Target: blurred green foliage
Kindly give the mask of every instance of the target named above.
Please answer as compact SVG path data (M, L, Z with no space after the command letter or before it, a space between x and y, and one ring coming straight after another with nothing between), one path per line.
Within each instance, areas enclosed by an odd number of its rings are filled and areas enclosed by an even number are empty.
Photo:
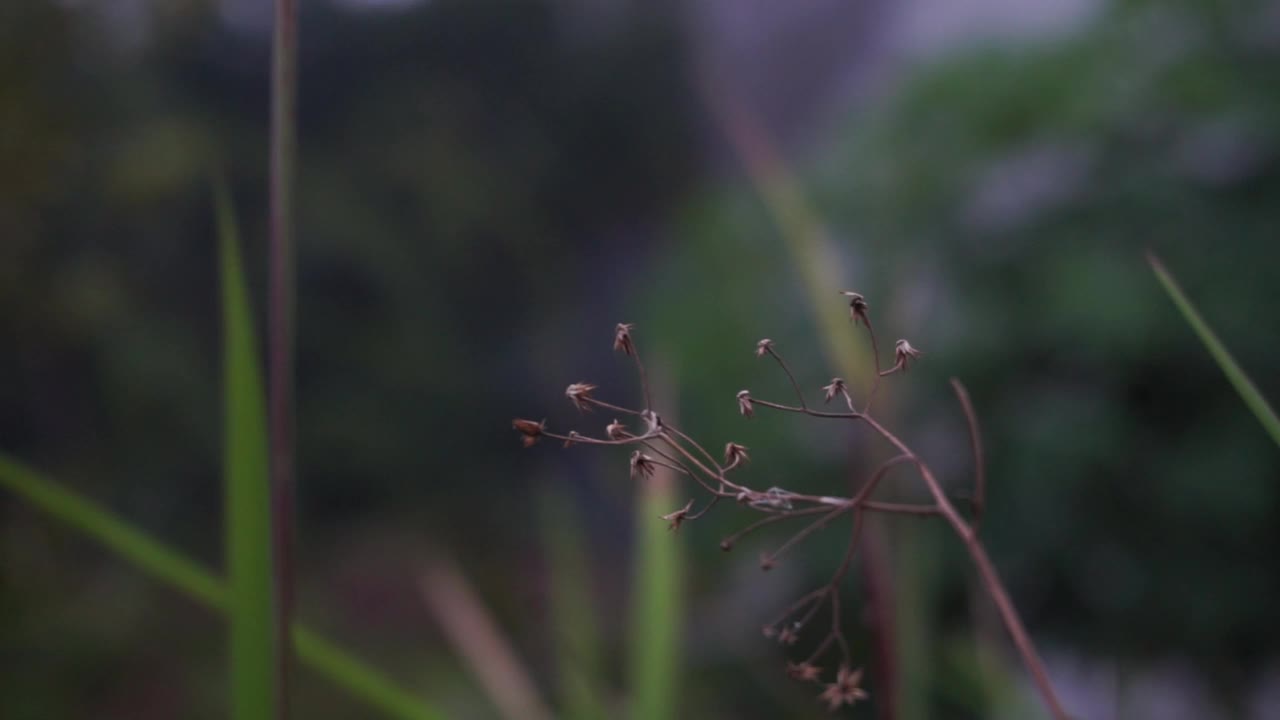
M519 451L507 430L509 417L547 411L555 428L595 429L610 418L573 415L559 394L569 381L599 382L607 399L635 397L626 366L607 355L612 322L637 320L639 341L676 370L682 426L713 447L731 438L752 448L752 480L837 492L880 451L863 439L803 419L735 416L735 392L784 397L786 379L750 355L756 339L773 337L813 393L831 377L797 269L751 187L704 183L687 62L692 35L667 4L632 4L605 30L580 34L553 3L440 1L372 12L308 3L303 14L299 152L299 405L301 610L463 716L478 705L413 595L416 559L430 541L458 554L533 667L592 639L543 626L550 602L577 604L571 588L548 586L530 483L562 483L580 520L607 678L626 653L629 527L633 511L623 456ZM1280 398L1280 350L1269 314L1280 274L1274 209L1280 199L1280 50L1259 4L1117 3L1082 33L1057 42L979 49L915 70L898 89L857 112L799 168L802 187L831 231L823 259L849 287L868 295L884 346L905 336L929 355L887 389L895 424L961 492L970 475L963 425L945 378L965 379L984 424L990 464L989 546L1033 632L1051 650L1129 675L1173 657L1189 663L1234 716L1275 654L1280 586L1268 553L1280 544L1280 462L1264 433L1174 311L1141 259L1146 246L1162 255L1265 397ZM208 2L137 2L141 19L125 22L98 6L21 0L0 4L0 274L0 444L215 567L221 557L215 243L206 182L213 163L227 168L244 223L251 292L260 298L268 51L264 32L229 22ZM19 659L0 681L18 716L140 717L139 696L157 716L219 717L221 630L5 498L0 573L0 654ZM815 713L811 693L782 679L782 656L754 635L758 622L837 563L841 544L819 535L785 574L757 575L750 546L725 557L715 542L744 521L731 510L665 535L686 553L690 621L678 699L691 715L749 717ZM965 655L972 643L965 557L944 534L911 524L894 540L922 558L920 596L902 600L928 616L926 706L955 717L990 717L1003 694ZM313 717L361 717L323 686L303 683L301 709ZM163 637L181 633L191 662L175 662Z

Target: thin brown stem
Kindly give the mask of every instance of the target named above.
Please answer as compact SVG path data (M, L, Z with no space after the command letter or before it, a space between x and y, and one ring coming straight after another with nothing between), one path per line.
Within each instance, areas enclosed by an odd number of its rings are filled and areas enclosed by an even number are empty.
M875 374L872 387L869 391L866 403L863 412L865 413L870 412L871 406L880 386L880 380L882 376L881 369L880 357L875 333L869 318L863 316L868 332L872 349Z
M645 409L652 410L653 406L649 384L645 368L640 358L638 350L633 347L632 356L636 366L645 404Z
M296 0L276 0L272 47L269 184L268 383L270 460L271 550L273 558L276 718L286 720L291 716L293 642L292 631L295 600L294 558L296 497L295 436L296 251L294 245L294 181L296 146L298 11Z
M922 517L938 516L942 513L936 506L930 505L907 504L875 501L865 501L861 506L864 510L892 514L912 515Z
M965 415L969 432L970 442L975 464L974 490L970 502L973 513L972 523L975 535L978 533L985 506L986 486L985 461L979 423L968 392L962 383L957 378L951 378L950 382Z
M756 521L722 540L720 544L721 549L728 551L740 540L747 535L765 526L797 517L829 512L827 507L814 507L768 516Z
M849 511L850 506L838 507L799 531L776 550L762 560L763 569L768 569L788 550L798 544L813 533L826 527L832 520Z
M579 399L583 402L589 403L598 407L632 415L640 415L644 411L627 408L609 403L584 394Z
M1037 650L1026 631L1020 617L1007 593L999 576L985 549L977 539L972 529L955 509L926 464L919 460L901 440L870 417L864 415L861 419L902 452L913 457L920 474L933 498L941 515L946 519L965 546L978 569L983 583L996 606L1002 620L1045 703L1056 720L1067 720L1068 716L1063 708Z
M717 501L721 497L731 497L733 493L727 493L712 487L688 467L672 456L651 442L646 441L644 445L653 452L666 460L679 466L680 471L692 478L702 487L714 496ZM699 517L706 512L705 508L703 511L691 516L686 517L685 520L691 520Z
M625 438L616 440L607 440L589 437L579 434L565 435L543 430L540 435L572 444L579 444L609 446L620 446L640 443L659 436L655 433L647 433L643 435L631 435Z
M774 358L787 376L795 392L801 408L807 410L807 404L804 398L804 394L794 375L782 357L771 345L765 346L765 350L770 356Z
M809 415L815 417L842 419L855 419L861 417L861 414L856 412L848 413L837 413L814 410L803 407L790 406L760 399L752 397L751 401L753 405L758 405L784 411Z
M722 473L729 468L722 468L712 454L694 439L674 426L666 425L665 428L673 433L681 439L688 443L702 454L710 463L714 467Z

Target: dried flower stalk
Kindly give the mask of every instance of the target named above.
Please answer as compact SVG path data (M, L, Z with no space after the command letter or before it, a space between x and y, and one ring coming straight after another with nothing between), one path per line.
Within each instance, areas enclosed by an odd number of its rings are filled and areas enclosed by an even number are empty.
M604 439L571 432L566 435L550 431L545 422L519 419L512 422L527 448L544 436L571 444L631 446L630 473L634 480L644 480L662 466L692 479L709 497L703 509L693 512L695 500L662 517L673 530L702 516L724 499L764 515L720 542L721 549L730 551L740 539L766 526L803 518L809 522L760 560L762 570L773 568L783 555L812 535L847 516L852 519L844 559L826 583L795 601L763 628L764 636L790 647L825 607L830 625L813 652L803 661L788 663L787 674L795 680L825 684L818 699L833 711L868 698L861 684L864 668L856 668L840 625L840 586L855 558L866 513L942 518L964 545L1046 707L1056 720L1067 718L1039 655L976 531L985 505L986 484L983 453L977 419L964 386L954 377L951 382L966 418L976 465L974 488L969 503L972 519L966 519L952 503L926 463L899 438L870 415L870 406L883 377L904 373L924 354L903 339L894 346L894 365L882 371L868 304L861 294L847 291L851 321L866 328L875 359L873 382L862 410L857 410L844 380L836 378L822 388L825 403L842 396L849 412L820 411L808 407L802 387L771 339L762 339L755 347L757 357L771 356L786 375L796 395L797 406L757 398L745 389L736 394L739 414L751 419L760 408L864 424L899 453L873 470L850 497L806 494L775 486L760 491L734 479L730 475L748 462L747 448L731 441L725 446L723 464L693 438L663 420L652 407L648 383L634 337L634 325L622 322L615 327L613 347L634 360L646 406L635 410L594 398L595 384L578 382L566 388L566 397L581 411L600 408L640 418L644 430L636 434L616 419L606 427ZM875 489L891 470L906 465L924 484L933 502L924 504L882 502L872 499ZM823 683L823 669L817 663L834 652L837 660L833 681Z

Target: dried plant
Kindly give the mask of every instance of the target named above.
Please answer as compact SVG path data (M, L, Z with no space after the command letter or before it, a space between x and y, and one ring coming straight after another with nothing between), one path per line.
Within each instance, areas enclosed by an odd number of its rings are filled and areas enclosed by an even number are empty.
M695 512L694 501L662 517L674 531L684 523L696 520L726 499L764 516L722 540L719 546L728 552L744 537L764 527L795 520L809 520L777 548L759 559L762 570L772 569L782 556L814 533L845 517L851 518L847 547L842 560L827 582L796 600L762 629L765 636L785 646L793 646L825 606L831 623L811 654L801 661L788 663L787 674L795 680L825 685L818 697L832 711L868 698L861 686L863 668L855 668L840 622L840 587L857 553L864 517L869 513L942 518L964 545L1042 699L1055 719L1067 719L1041 660L978 534L986 492L984 461L979 428L967 391L956 378L951 382L968 424L976 468L968 519L958 511L926 463L899 437L884 427L869 413L882 378L906 372L923 354L904 339L896 341L893 366L882 370L868 304L861 294L845 291L853 324L865 326L875 359L875 374L865 402L859 409L845 381L838 377L822 388L824 405L841 399L847 411L827 411L810 407L801 386L771 339L758 341L755 352L758 357L771 357L786 375L795 393L796 406L758 398L745 389L736 394L739 413L749 419L762 409L863 424L894 448L897 454L875 468L848 497L807 494L776 486L759 491L736 479L749 460L747 447L729 441L720 461L701 444L662 418L651 404L647 378L634 337L634 324L617 324L612 347L634 360L645 404L641 409L627 408L594 398L595 384L574 383L565 390L570 401L582 412L598 408L637 420L634 430L615 419L605 429L604 438L551 432L544 421L517 419L512 423L527 448L544 436L571 445L633 446L629 469L632 479L644 480L662 466L693 481L705 492L709 500ZM872 499L877 486L894 468L908 468L922 481L933 501L926 504L888 502ZM822 668L833 659L836 663L834 673Z

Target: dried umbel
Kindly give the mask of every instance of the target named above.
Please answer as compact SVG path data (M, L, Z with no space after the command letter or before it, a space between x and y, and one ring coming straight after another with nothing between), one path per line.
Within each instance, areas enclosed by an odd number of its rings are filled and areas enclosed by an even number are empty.
M794 405L757 398L746 388L737 394L738 412L749 419L759 410L772 410L864 426L897 452L857 483L849 497L810 494L776 486L757 491L740 477L748 459L746 447L733 441L725 444L722 463L693 438L663 420L653 407L645 371L633 335L634 326L623 322L615 327L613 347L634 361L645 405L632 409L595 398L596 385L583 382L571 384L564 393L575 407L584 412L597 407L637 418L635 433L616 419L606 426L603 439L572 432L564 435L549 431L545 422L517 419L512 423L527 448L544 436L563 441L566 447L582 445L630 446L630 477L637 482L645 482L661 467L689 479L708 499L696 512L694 498L674 512L660 516L674 530L697 519L725 499L761 517L721 541L720 547L728 552L744 537L767 526L798 521L806 522L771 552L763 554L759 564L764 571L776 566L784 555L821 530L846 519L851 525L843 558L827 582L796 600L763 628L764 634L786 647L794 646L825 607L826 629L807 658L787 664L787 675L798 681L825 684L817 699L833 711L869 697L861 685L865 670L856 666L840 623L841 586L859 550L864 517L869 513L943 519L964 545L978 571L978 575L1054 719L1066 717L1042 663L977 533L985 498L985 475L976 417L962 384L951 380L968 424L976 469L967 517L957 510L925 462L869 413L883 377L905 372L923 354L904 339L894 346L894 366L882 370L868 304L861 294L845 290L852 322L865 326L875 362L875 372L863 406L857 408L845 381L837 377L821 388L824 404L842 397L848 412L817 411L807 404L806 393L771 339L759 340L754 351L758 357L770 356L786 375L796 396ZM928 503L898 503L875 500L876 487L892 470L906 468L922 482L932 501ZM834 654L835 675L825 683L821 662Z

